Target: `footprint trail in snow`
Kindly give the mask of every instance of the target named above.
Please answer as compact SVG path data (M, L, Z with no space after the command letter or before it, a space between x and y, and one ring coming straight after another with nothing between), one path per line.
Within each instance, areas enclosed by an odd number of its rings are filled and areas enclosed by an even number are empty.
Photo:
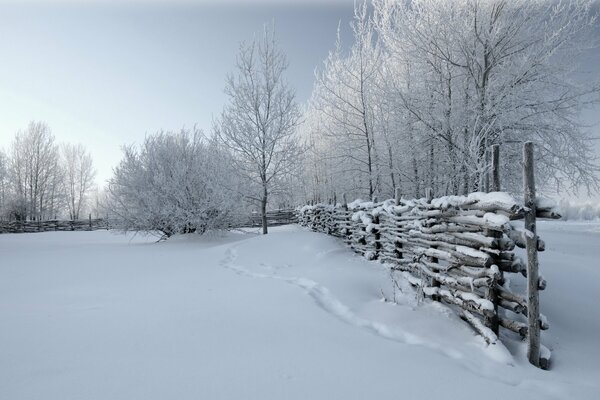
M238 255L235 245L226 250L224 259L219 263L222 267L228 269L241 276L260 279L269 279L282 281L300 288L323 310L329 314L348 324L365 330L385 339L409 345L417 345L433 350L459 362L463 367L475 374L484 378L501 382L511 386L532 385L554 397L553 389L549 387L543 387L533 380L524 380L513 371L502 376L498 376L497 370L490 370L479 363L473 362L460 351L422 338L412 333L405 331L398 327L391 327L385 324L367 319L359 316L332 294L328 288L311 279L299 277L287 277L276 274L282 267L268 265L264 263L259 264L265 269L273 272L256 272L236 263ZM507 349L499 343L496 350L496 356L500 362L510 368L512 361Z

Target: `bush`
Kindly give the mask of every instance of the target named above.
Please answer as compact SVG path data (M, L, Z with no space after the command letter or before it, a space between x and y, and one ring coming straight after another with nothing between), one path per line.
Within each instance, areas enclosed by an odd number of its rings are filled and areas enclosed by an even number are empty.
M114 171L114 176L109 182L109 196L108 207L123 230L148 231L160 231L167 237L177 233L203 233L210 229L223 229L232 225L237 196L235 196L236 180L229 166L229 156L212 143L207 141L199 131L190 132L183 129L180 133L161 132L148 136L140 147L125 146L123 159Z

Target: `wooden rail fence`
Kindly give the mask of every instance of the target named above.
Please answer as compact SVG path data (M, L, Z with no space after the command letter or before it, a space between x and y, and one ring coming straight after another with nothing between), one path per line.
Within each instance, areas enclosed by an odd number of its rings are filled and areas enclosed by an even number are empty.
M32 221L0 221L0 234L5 233L30 233L52 231L90 231L104 229L118 228L119 224L119 220L114 220L110 221L105 218L94 219L89 218L84 220L54 220ZM292 224L297 222L297 214L295 209L276 209L267 212L267 220L269 226L276 226L288 224ZM246 220L240 224L236 224L235 227L261 227L261 217L259 213L253 213L249 216L245 215L239 217L240 222Z
M472 193L467 196L447 196L434 199L429 190L425 199L404 200L397 191L396 198L380 202L374 201L337 204L320 204L304 206L298 212L299 223L316 231L340 237L355 251L370 259L389 263L394 271L398 271L425 296L454 306L463 318L490 344L497 342L500 327L512 331L527 339L529 361L538 367L549 368L550 352L540 344L539 330L548 329L548 321L539 311L538 292L546 287L546 282L537 272L537 251L544 251L545 243L536 236L535 217L560 218L546 200L536 198L533 177L533 146L529 142L525 146L525 202L520 202L504 192ZM515 293L509 286L505 274L521 273L528 278L528 293ZM497 150L494 150L494 163L493 186L499 190ZM515 247L527 248L526 262L514 252ZM525 218L524 228L519 228L513 221Z
M292 208L288 209L280 209L267 211L267 220L268 226L275 226L291 224L297 223L298 220L296 210ZM246 222L242 224L242 227L258 227L262 226L261 213L252 213Z
M0 234L5 233L28 233L52 231L90 231L104 229L110 229L108 220L100 218L101 219L95 219L89 218L82 220L55 220L33 221L0 221Z

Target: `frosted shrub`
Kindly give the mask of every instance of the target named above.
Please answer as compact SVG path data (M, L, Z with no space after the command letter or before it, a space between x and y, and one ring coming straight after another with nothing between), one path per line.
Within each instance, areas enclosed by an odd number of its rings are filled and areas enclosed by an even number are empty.
M125 147L123 158L109 183L109 209L123 230L148 231L160 231L167 237L177 233L203 233L210 229L222 229L231 226L236 197L232 195L235 184L234 175L229 167L228 155L212 143L208 143L199 131L190 132L183 129L180 133L161 132L148 136L139 148L134 146Z

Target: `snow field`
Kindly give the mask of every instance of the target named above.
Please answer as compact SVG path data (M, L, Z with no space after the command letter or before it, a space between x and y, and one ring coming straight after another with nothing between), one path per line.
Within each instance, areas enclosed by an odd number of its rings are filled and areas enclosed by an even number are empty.
M293 226L276 228L267 236L236 232L205 237L186 235L159 243L152 237L118 235L103 231L0 235L0 399L233 399L345 399L390 398L423 399L433 397L471 399L479 398L594 399L600 395L597 334L600 330L599 290L600 224L539 223L539 230L549 249L540 255L541 271L548 281L548 288L541 293L541 309L550 321L550 330L543 333L542 342L553 350L553 370L541 371L527 364L524 346L512 336L503 336L504 344L489 346L447 307L430 301L418 302L410 286L400 281L394 290L386 267L356 256L338 240ZM397 304L381 300L396 297Z

